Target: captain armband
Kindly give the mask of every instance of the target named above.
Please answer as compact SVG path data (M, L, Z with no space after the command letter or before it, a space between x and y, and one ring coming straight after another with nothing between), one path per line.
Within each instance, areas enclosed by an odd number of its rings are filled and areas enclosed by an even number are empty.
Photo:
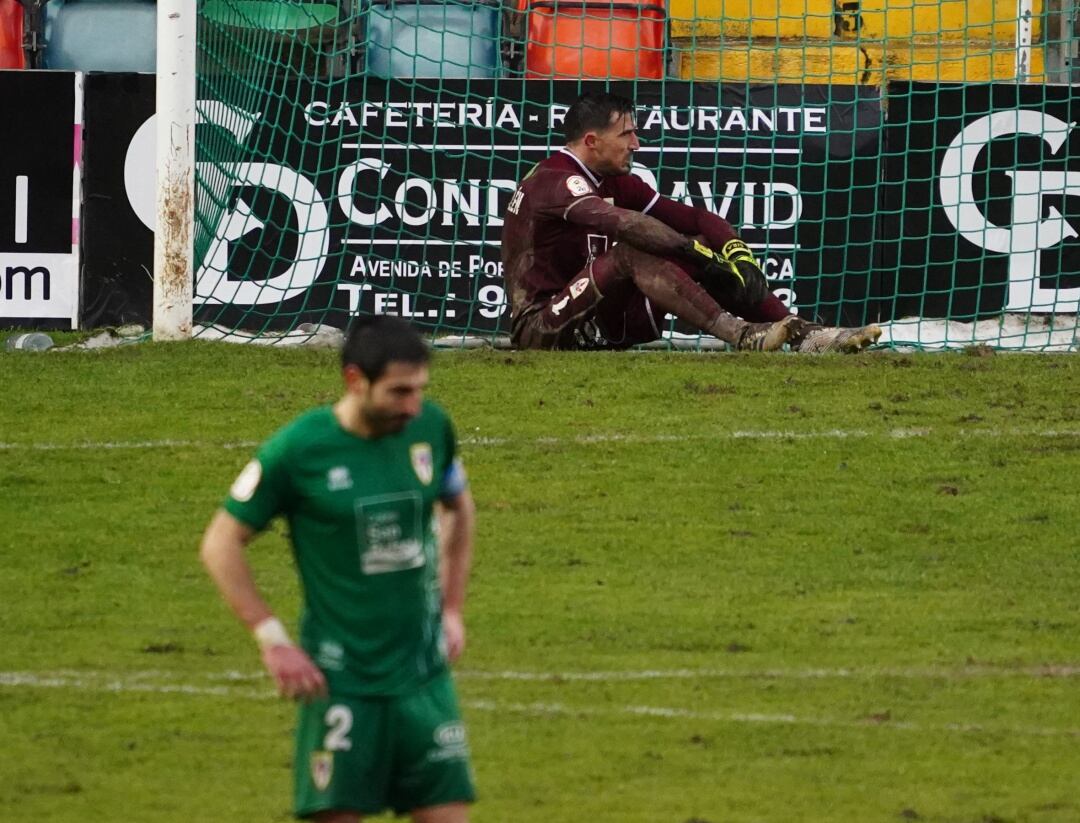
M443 476L440 488L439 497L445 499L456 497L465 491L468 487L468 479L460 458L454 458Z

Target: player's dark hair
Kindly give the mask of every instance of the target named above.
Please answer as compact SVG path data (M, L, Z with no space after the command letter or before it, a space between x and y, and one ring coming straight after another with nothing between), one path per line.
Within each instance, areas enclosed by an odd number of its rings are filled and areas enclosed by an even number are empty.
M349 327L341 353L341 366L355 365L369 381L375 382L383 375L391 362L399 362L416 365L426 365L430 360L430 350L416 328L402 318L386 315L373 315L356 317Z
M570 107L566 113L563 123L563 130L565 138L568 143L578 140L589 131L601 131L610 126L613 116L627 114L633 118L635 113L635 103L628 98L608 92L587 92L579 97Z

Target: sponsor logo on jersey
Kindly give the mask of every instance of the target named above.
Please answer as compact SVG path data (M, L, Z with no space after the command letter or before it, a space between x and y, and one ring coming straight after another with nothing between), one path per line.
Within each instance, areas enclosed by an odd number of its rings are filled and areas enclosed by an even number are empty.
M587 277L583 277L571 284L569 290L571 298L576 299L589 287L589 280Z
M251 460L244 468L236 478L230 489L230 497L239 502L248 502L254 494L261 479L261 463L257 460Z
M566 185L571 194L575 196L582 196L592 192L592 188L588 182L582 177L577 175L573 175L566 179Z
M410 455L413 468L419 480L425 485L430 485L433 479L434 474L432 449L429 443L416 443L411 446L410 451Z
M418 540L407 540L398 543L382 545L370 548L362 555L361 566L363 574L372 575L401 572L425 566L425 559L422 543Z
M322 640L319 646L317 657L317 661L320 667L325 670L329 670L340 671L344 669L344 649L340 643L332 640Z
M314 751L311 756L310 768L312 781L316 788L320 791L324 791L329 787L333 773L333 765L334 761L332 753L327 751Z
M327 473L327 488L330 492L350 489L353 485L353 481L348 467L342 466L338 466L330 469Z
M562 300L552 304L551 310L554 315L559 315L561 311L565 308L571 298L568 296L564 296Z
M361 540L367 544L361 559L362 574L369 575L398 572L421 567L426 563L423 541L424 537L422 521L423 494L414 489L403 493L382 495L354 500L354 510L357 516Z

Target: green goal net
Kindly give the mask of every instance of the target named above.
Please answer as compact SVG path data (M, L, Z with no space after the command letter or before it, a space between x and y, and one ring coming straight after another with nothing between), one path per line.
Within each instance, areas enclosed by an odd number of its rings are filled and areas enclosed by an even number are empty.
M664 195L721 214L754 249L777 295L799 314L831 324L881 323L886 345L933 349L976 345L1037 350L1075 348L1080 290L1080 162L1069 74L1074 43L1067 14L1049 0L947 0L929 5L885 0L637 0L519 0L515 2L199 0L195 319L201 334L265 340L309 336L326 327L343 328L357 312L407 316L445 344L507 343L510 321L499 256L504 210L517 182L533 164L562 145L560 124L567 105L586 88L610 88L636 100L641 147L633 171ZM671 318L662 345L715 345Z

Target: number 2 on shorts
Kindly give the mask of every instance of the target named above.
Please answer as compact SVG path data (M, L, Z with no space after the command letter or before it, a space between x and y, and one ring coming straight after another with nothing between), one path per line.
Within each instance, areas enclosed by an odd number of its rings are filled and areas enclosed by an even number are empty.
M325 724L328 728L323 747L325 751L351 751L351 742L348 737L353 721L353 716L349 707L344 705L334 705L329 707L324 717Z

